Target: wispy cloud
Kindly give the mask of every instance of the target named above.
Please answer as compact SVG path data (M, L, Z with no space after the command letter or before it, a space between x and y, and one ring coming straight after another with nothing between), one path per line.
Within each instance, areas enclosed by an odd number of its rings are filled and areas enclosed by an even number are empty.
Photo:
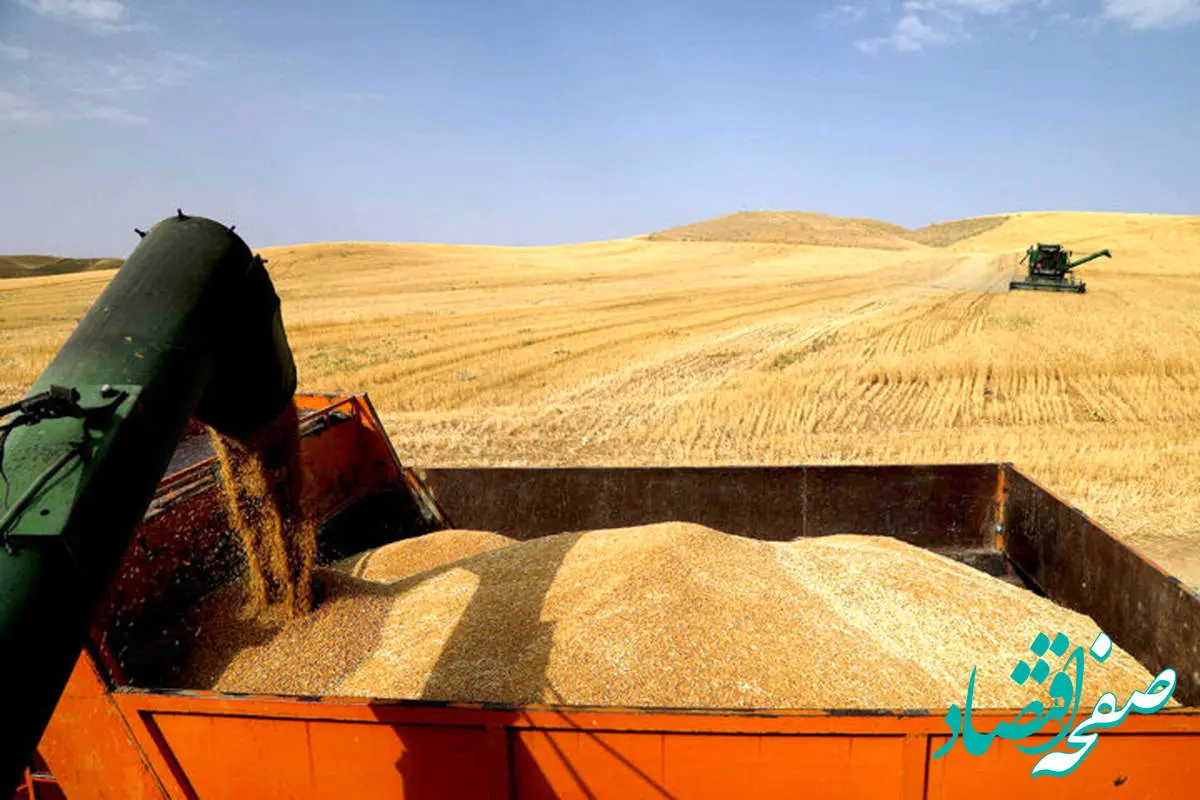
M4 42L0 42L0 58L16 61L28 59L31 54L29 50L23 47L10 44Z
M1085 10L1073 5L1071 14L1062 10L1062 3L1057 0L885 0L859 0L851 4L843 1L830 6L824 18L864 24L884 23L888 26L878 36L858 38L853 45L862 52L875 55L887 51L899 53L917 53L933 47L960 43L975 38L983 19L1019 14L1027 36L1036 35L1038 22L1045 21L1057 26L1070 23L1094 28L1107 23L1121 24L1136 30L1162 30L1200 23L1200 0L1088 0L1089 9Z
M100 65L99 69L91 72L85 82L91 90L106 92L142 92L157 88L182 86L189 82L195 75L208 69L212 66L208 61L189 54L165 51L146 58L125 57Z
M143 116L118 107L97 106L99 107L86 107L74 113L74 118L120 124L137 125L145 124L149 120Z
M118 0L16 0L22 5L36 13L57 20L83 26L100 33L108 33L129 30L137 26L131 22L129 7Z
M1003 13L1029 1L1027 0L941 0L941 2L933 3L923 3L922 5L934 7L938 6L947 7L955 7L985 15L991 15Z
M1179 27L1200 22L1200 0L1103 0L1103 15L1106 19L1122 23L1139 30L1163 29Z
M854 24L860 22L866 17L867 11L867 4L859 0L859 2L842 2L838 4L825 15L825 18L836 23L849 24Z
M94 105L76 100L58 105L50 105L31 94L0 90L0 124L30 125L58 121L95 121L114 124L139 125L148 122L144 116L117 106Z
M874 54L886 49L892 49L899 52L909 53L922 51L926 46L940 44L947 40L946 34L932 27L915 14L909 13L902 17L896 24L892 32L886 36L859 40L854 45L861 51Z
M108 60L55 58L48 55L38 57L34 68L22 76L18 86L12 80L2 89L3 103L0 107L0 120L9 123L41 123L49 121L89 121L119 124L144 124L149 121L146 115L134 110L152 104L155 94L162 90L186 86L201 72L213 67L212 62L184 53L162 52L148 57L120 57Z
M210 62L189 54L173 52L162 52L146 57L121 56L113 59L50 60L41 76L43 84L50 90L67 95L75 102L89 107L110 108L134 102L146 102L157 91L185 86L192 82L196 76L213 67ZM106 119L106 117L83 114L83 119Z
M44 121L50 119L52 115L47 111L38 107L34 101L24 95L0 89L0 122L15 123L32 123Z
M28 61L22 68L0 75L0 123L11 125L69 121L129 125L148 124L158 94L193 84L200 73L217 68L219 63L168 47L154 49L170 32L162 32L156 37L123 37L96 41L92 47L53 52L40 50L34 53L12 41L0 41L0 61ZM73 24L93 33L105 34L117 31L161 30L144 18L145 7L136 0L16 0L17 4L49 21Z
M881 3L877 7L880 11L894 13L898 4L900 16L891 24L889 32L881 36L861 38L855 42L856 48L865 53L876 54L886 51L905 53L917 53L931 47L953 43L968 36L968 25L973 17L993 17L1011 12L1021 6L1028 5L1038 0L908 0L899 4Z

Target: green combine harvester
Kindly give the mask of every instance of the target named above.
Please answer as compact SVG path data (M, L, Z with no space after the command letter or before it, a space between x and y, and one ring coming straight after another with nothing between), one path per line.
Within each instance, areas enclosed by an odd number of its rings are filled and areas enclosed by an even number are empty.
M1091 254L1076 261L1071 260L1072 253L1058 244L1039 244L1029 248L1020 264L1028 264L1028 273L1024 280L1010 282L1010 291L1019 289L1081 293L1086 293L1086 284L1075 280L1074 276L1070 274L1074 268L1101 257L1113 257L1108 249Z

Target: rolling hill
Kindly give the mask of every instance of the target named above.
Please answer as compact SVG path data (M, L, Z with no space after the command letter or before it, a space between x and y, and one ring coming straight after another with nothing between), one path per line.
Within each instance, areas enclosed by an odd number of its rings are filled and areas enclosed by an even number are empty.
M737 213L674 228L651 234L647 238L653 241L747 242L894 250L912 249L919 245L942 247L985 232L1003 224L1009 218L1002 216L975 218L938 224L915 230L892 224L869 219L835 217L811 212L785 212L758 211Z
M123 263L121 259L103 258L62 258L51 256L29 255L15 255L11 256L0 256L0 279L11 278L40 277L98 270L111 270L119 268Z
M1191 582L1200 580L1200 319L1200 217L1038 212L966 220L913 231L883 223L801 214L736 215L647 236L566 246L518 248L372 243L325 243L266 249L304 389L369 391L404 461L425 465L752 464L1012 461ZM0 396L9 399L24 393L111 276L87 272L0 283ZM1006 291L1023 249L1036 241L1061 241L1079 252L1109 247L1114 257L1081 268L1086 296Z

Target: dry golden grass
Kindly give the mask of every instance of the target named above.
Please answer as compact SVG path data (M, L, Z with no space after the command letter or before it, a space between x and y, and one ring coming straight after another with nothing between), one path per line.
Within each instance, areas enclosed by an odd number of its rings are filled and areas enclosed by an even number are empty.
M907 233L908 237L922 244L937 247L945 247L964 239L979 235L1003 224L1008 221L1009 217L1001 215L966 219L932 225Z
M812 212L782 212L756 211L737 213L674 228L652 234L647 239L654 241L734 242L776 243L903 250L914 248L913 232L901 226L869 219L840 218Z
M1005 223L1010 217L994 216L964 219L913 229L871 219L834 217L812 212L753 211L735 213L654 233L645 238L651 241L748 242L900 250L913 249L918 246L944 247L988 231Z
M279 290L304 389L369 390L404 460L421 465L654 464L1013 461L1176 572L1200 584L1200 337L1200 217L1037 212L943 230L926 245L881 250L782 244L629 240L543 248L501 248L357 243L312 245L264 250ZM0 395L19 397L66 337L112 273L0 281ZM1061 241L1081 253L1109 246L1115 256L1080 269L1090 291L1082 296L1004 291L1024 248L1037 241Z

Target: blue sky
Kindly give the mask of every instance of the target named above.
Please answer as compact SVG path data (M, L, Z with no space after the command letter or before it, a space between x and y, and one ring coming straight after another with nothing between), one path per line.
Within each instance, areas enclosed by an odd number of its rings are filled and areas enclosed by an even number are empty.
M134 246L133 226L145 227L177 208L234 223L253 246L334 240L429 241L482 244L548 244L629 236L737 210L790 209L879 218L911 226L988 213L1063 209L1200 214L1200 0L952 0L831 2L671 0L356 1L256 0L0 0L0 252L122 256Z

